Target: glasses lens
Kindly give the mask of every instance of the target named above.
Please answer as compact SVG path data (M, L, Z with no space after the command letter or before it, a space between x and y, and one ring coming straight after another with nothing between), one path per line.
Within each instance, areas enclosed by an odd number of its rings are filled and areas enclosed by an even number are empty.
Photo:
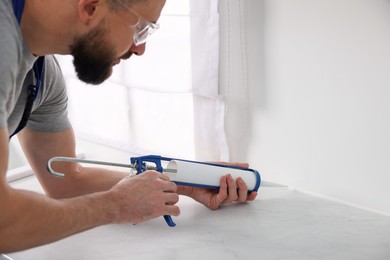
M134 44L137 46L145 43L150 36L159 28L159 25L157 24L147 22L144 27L139 28L141 27L136 28L139 29L135 32L134 37Z

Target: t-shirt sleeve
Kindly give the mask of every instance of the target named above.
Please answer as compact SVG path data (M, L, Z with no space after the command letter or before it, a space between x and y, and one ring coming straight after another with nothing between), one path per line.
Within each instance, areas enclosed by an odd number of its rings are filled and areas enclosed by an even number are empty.
M66 88L66 84L59 64L53 55L49 55L45 57L44 81L39 91L42 93L37 98L34 103L33 111L30 116L27 126L30 129L41 132L57 132L65 130L71 127L68 117L67 104L68 106L68 98Z
M0 47L0 117L0 128L6 128L10 109L12 105L11 96L15 90L15 88L17 73L21 59L22 47L21 43L19 42L18 29L15 18L14 18L12 13L7 9L7 3L1 3L0 8Z

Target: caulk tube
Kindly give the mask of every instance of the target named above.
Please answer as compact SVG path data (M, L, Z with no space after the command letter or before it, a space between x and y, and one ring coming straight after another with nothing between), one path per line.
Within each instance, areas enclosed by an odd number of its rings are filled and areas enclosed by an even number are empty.
M245 168L215 164L197 162L173 159L169 161L164 173L168 175L172 181L179 185L200 187L205 188L218 189L220 186L220 178L225 175L230 174L236 180L239 176L244 180L248 187L248 191L258 191L260 185L261 179L259 174L256 170Z

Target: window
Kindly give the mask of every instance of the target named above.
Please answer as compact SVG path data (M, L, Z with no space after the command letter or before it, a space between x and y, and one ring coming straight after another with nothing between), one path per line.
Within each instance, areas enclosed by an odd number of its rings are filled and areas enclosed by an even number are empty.
M218 95L218 1L180 0L168 0L159 21L161 27L148 41L145 55L133 58L116 66L112 77L100 86L89 86L79 81L74 73L71 56L58 56L68 85L70 117L77 137L123 149L133 154L158 154L189 159L220 160L226 159L227 149L223 128L223 101Z

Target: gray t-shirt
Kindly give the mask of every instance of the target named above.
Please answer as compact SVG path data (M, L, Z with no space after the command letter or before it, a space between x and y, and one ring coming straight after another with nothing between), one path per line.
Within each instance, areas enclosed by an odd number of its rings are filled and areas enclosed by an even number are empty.
M37 58L31 53L25 43L18 23L15 17L12 6L12 1L8 0L6 1L0 1L0 100L0 128L8 128L10 136L15 131L22 117L26 103L28 94L28 85L36 83L36 78L32 68ZM55 132L64 130L71 127L70 123L67 116L67 98L66 87L59 64L53 55L47 55L45 58L45 69L43 75L43 81L33 105L32 112L26 127L36 131L47 132Z

